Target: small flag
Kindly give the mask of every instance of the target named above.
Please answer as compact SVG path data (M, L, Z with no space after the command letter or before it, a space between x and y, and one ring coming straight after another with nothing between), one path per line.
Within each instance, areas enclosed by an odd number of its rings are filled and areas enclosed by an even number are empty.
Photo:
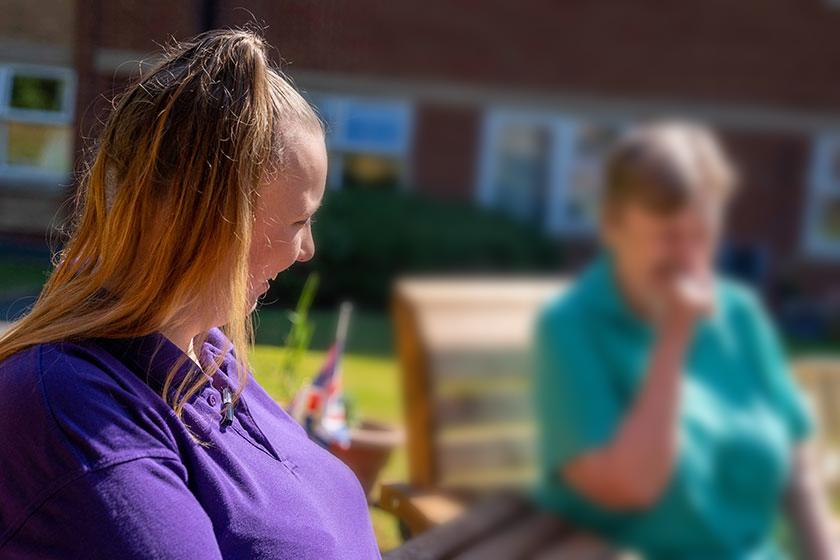
M314 379L297 393L290 406L290 414L304 427L311 438L326 447L333 442L343 448L349 447L350 437L343 394L341 371L340 367L343 354L352 306L349 302L343 302L340 308L336 339L328 353L326 361Z

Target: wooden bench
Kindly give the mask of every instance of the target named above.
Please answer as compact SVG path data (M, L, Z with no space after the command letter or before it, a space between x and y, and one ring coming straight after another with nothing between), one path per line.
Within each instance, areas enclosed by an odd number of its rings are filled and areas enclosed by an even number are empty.
M408 482L382 485L379 505L399 518L405 537L413 537L401 547L385 555L385 559L504 558L550 558L560 553L563 558L606 558L604 551L557 519L534 510L517 492L534 477L533 427L529 392L531 332L536 315L549 299L562 292L567 284L558 280L494 279L408 279L398 282L394 290L393 313L402 379L409 468ZM810 396L821 423L820 436L823 471L833 479L835 493L840 489L840 453L840 361L811 358L797 361L794 370Z
M529 359L532 324L539 309L565 286L558 280L509 279L405 279L395 285L393 308L398 354L401 365L409 473L408 483L382 485L379 505L399 518L406 536L415 536L459 517L468 505L488 494L506 490L515 491L531 480L534 472L533 426L528 388L530 367Z
M479 501L463 514L445 524L430 529L397 549L383 555L383 560L617 560L628 560L636 557L630 554L614 552L601 542L574 529L555 516L547 513L535 511L524 498L516 494L501 493Z
M832 503L840 505L840 358L814 356L797 359L794 363L794 372L805 392L817 421L817 433L816 442L818 450L818 462L822 476L827 484Z

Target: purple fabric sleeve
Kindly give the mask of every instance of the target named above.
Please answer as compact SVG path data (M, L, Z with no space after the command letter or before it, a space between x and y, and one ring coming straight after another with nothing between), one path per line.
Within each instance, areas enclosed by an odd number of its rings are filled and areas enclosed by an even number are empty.
M24 525L25 531L20 531L13 536L4 549L9 558L104 558L177 560L184 559L222 559L216 542L211 521L184 482L182 467L174 460L155 458L141 458L110 465L87 472L69 481L42 504L36 516L31 516Z

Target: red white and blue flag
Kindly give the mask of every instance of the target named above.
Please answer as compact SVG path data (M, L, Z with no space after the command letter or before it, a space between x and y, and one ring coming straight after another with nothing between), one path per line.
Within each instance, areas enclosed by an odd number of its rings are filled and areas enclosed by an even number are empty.
M290 406L290 413L306 430L310 437L325 446L334 443L344 448L348 447L350 440L343 394L341 367L341 361L352 306L348 303L342 303L340 311L336 339L328 353L326 361L314 379L297 393Z

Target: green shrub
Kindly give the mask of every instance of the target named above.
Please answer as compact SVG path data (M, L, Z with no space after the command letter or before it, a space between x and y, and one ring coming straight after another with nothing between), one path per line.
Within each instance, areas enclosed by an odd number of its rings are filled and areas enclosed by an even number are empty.
M381 306L387 303L393 279L402 274L530 272L546 271L556 267L560 255L555 243L545 238L537 229L469 205L443 202L401 193L353 190L328 193L323 206L316 216L313 228L317 247L315 259L309 263L296 265L281 275L266 298L266 303L276 302L285 305L300 291L308 273L316 271L321 280L317 306L347 298L363 305Z

